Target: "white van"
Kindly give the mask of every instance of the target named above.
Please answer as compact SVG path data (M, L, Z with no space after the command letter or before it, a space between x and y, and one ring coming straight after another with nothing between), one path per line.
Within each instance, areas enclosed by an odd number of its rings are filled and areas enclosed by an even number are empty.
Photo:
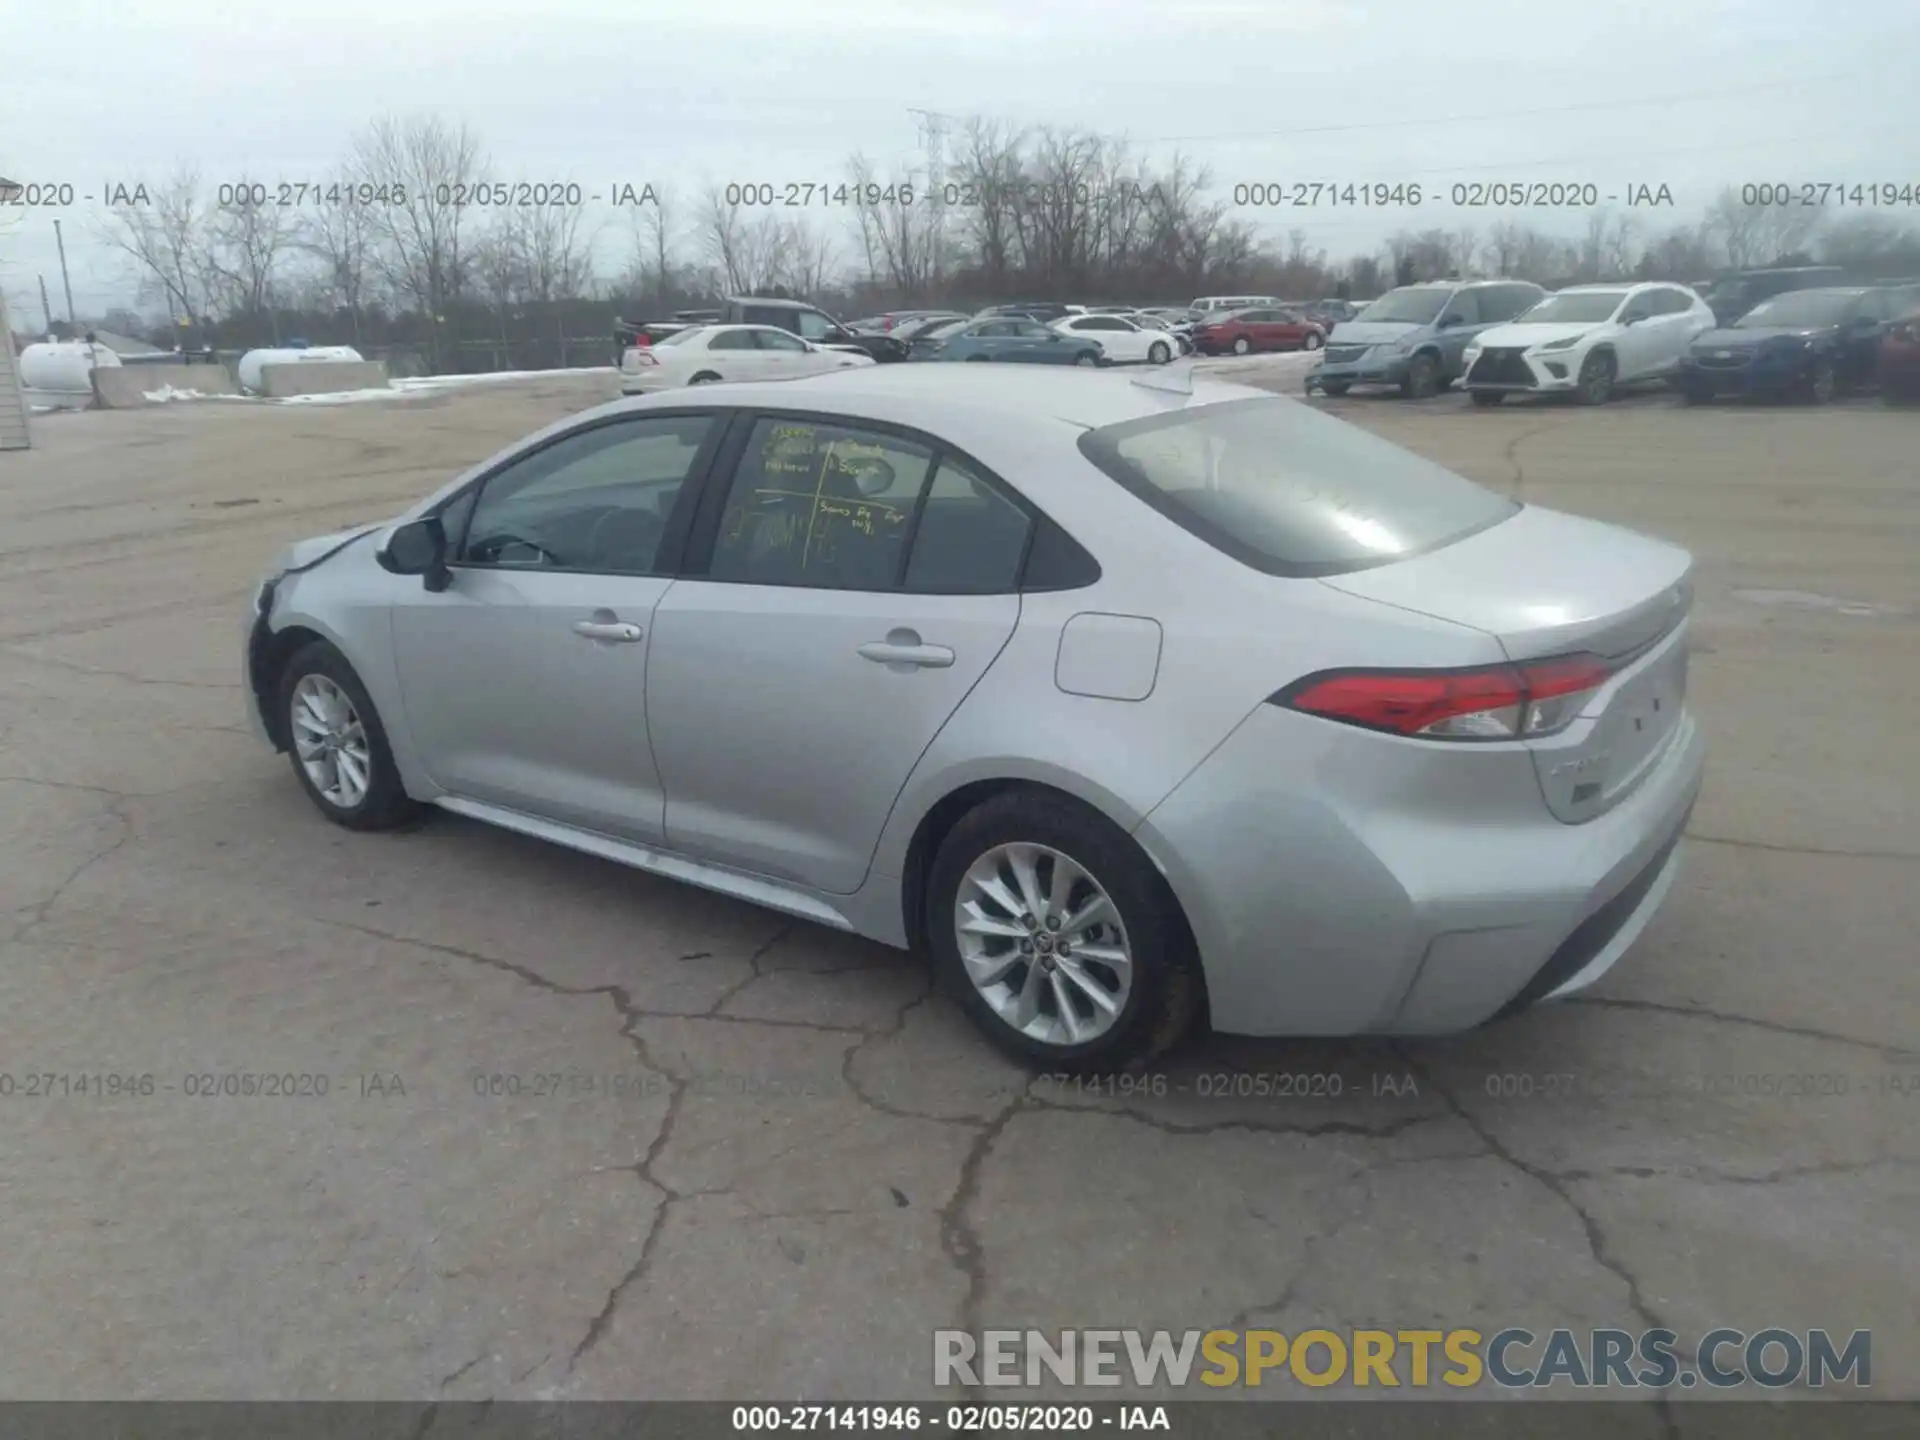
M1229 312L1249 308L1275 306L1282 303L1275 296L1214 296L1197 298L1189 307L1189 315L1196 320L1214 312Z

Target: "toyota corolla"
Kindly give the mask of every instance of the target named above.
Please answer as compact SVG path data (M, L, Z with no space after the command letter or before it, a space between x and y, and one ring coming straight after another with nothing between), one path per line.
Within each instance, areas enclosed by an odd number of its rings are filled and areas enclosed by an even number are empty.
M1691 557L1666 542L1500 496L1301 402L1196 377L1185 363L1138 379L1094 370L909 365L647 396L568 417L458 476L394 520L295 545L272 565L253 600L245 663L254 721L326 818L353 829L382 829L434 806L925 954L989 1037L1050 1068L1114 1068L1159 1053L1199 1026L1257 1035L1455 1032L1590 985L1631 945L1665 896L1702 771L1703 740L1686 706Z

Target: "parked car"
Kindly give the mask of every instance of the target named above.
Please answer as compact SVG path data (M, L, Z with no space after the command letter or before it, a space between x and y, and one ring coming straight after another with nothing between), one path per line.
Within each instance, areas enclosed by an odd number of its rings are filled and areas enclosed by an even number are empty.
M1895 292L1869 287L1795 289L1759 303L1730 325L1703 334L1689 347L1680 377L1681 390L1688 403L1704 402L1725 393L1779 397L1796 394L1821 404L1843 391L1869 388L1875 381L1886 322L1905 306L1896 302Z
M914 349L915 358L933 361L1005 361L1029 363L1096 365L1103 361L1103 346L1089 337L1064 334L1037 320L1017 315L999 315L971 321Z
M1326 330L1292 309L1267 307L1230 312L1218 312L1194 325L1191 336L1194 349L1205 356L1229 353L1244 355L1258 351L1319 350L1325 341Z
M935 330L968 322L970 316L956 312L929 312L897 325L890 333L894 338L911 347L917 338Z
M632 347L623 354L619 368L622 394L642 394L675 387L725 381L785 379L876 363L868 355L816 345L774 326L714 325L685 330L645 347Z
M1199 297L1192 301L1188 309L1188 319L1197 323L1218 313L1237 311L1259 307L1276 306L1282 303L1277 297L1257 295L1237 296L1209 296Z
M909 359L920 360L931 358L944 342L976 322L967 316L954 320L932 324L916 332L909 342Z
M1170 406L1166 375L945 373L898 365L771 385L642 397L567 416L464 472L389 522L307 540L278 554L254 592L244 660L250 718L325 819L357 832L396 828L432 806L903 948L920 949L992 1041L1040 1068L1108 1071L1171 1047L1208 1017L1219 1031L1287 1036L1456 1031L1593 985L1628 949L1665 898L1702 773L1702 735L1685 703L1692 557L1666 542L1499 495L1298 401L1200 378ZM401 844L437 846L431 826Z
M1478 406L1498 405L1508 394L1572 394L1584 404L1604 404L1618 388L1674 376L1693 341L1715 327L1713 313L1696 293L1675 284L1576 285L1550 295L1512 322L1482 331L1464 349L1465 386Z
M1719 276L1700 292L1721 325L1729 325L1763 300L1794 290L1845 285L1847 277L1842 268L1830 266L1801 266L1737 271Z
M893 363L907 359L908 347L889 333L856 333L825 312L805 302L776 298L752 297L729 297L717 318L718 323L772 326L786 331L819 346L857 351L880 363Z
M1023 317L1049 323L1066 315L1085 313L1085 306L1052 302L1017 302L1008 304L989 306L979 311L974 318L1009 317Z
M1908 405L1920 403L1920 307L1908 309L1888 324L1882 337L1879 359L1879 375L1882 398L1887 405Z
M1354 384L1397 386L1405 397L1424 398L1444 389L1464 372L1464 348L1474 337L1494 325L1508 322L1546 297L1543 288L1530 282L1506 280L1428 282L1396 288L1366 305L1353 320L1337 324L1328 337L1322 364L1307 377L1306 386L1332 396L1344 395Z
M1054 322L1051 328L1071 338L1087 338L1097 343L1108 362L1165 364L1187 348L1176 336L1116 314L1090 313L1086 315L1065 317Z
M1354 318L1362 306L1352 301L1336 298L1325 298L1306 302L1288 307L1299 310L1304 316L1330 331L1335 324Z

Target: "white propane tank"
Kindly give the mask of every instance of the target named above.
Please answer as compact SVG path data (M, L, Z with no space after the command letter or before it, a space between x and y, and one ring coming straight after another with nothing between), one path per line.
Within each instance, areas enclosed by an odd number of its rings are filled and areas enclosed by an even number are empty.
M310 362L342 361L357 362L363 360L363 356L351 346L317 346L302 348L266 348L250 350L243 355L237 365L237 380L242 389L257 394L263 391L262 369L268 365Z
M18 365L21 382L26 390L44 392L51 397L90 397L92 392L92 373L95 368L113 368L121 365L120 357L106 346L79 341L49 341L30 344L19 352Z

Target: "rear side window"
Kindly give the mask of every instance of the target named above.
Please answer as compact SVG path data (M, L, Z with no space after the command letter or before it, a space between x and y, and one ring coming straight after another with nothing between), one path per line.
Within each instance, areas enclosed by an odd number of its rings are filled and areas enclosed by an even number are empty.
M1503 520L1519 510L1517 503L1342 421L1278 397L1202 406L1090 431L1077 442L1090 461L1161 514L1228 555L1258 570L1281 576L1320 576L1370 568L1438 548Z

